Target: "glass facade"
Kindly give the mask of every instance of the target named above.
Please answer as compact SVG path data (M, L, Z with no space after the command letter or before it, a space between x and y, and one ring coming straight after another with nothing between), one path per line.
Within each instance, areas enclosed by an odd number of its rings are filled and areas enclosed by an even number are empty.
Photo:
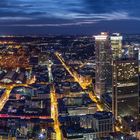
M127 59L123 60L118 60L114 61L113 68L113 87L114 87L113 95L114 101L113 99L114 114L117 116L115 117L119 116L134 115L138 114L138 108L139 90L138 92L139 87L138 70L138 60L130 59Z
M99 39L95 37L96 43L95 51L96 55L96 93L100 95L105 94L103 93L111 92L112 90L112 67L111 62L112 64L111 46L110 45L108 36L106 36L106 39ZM101 34L100 36L102 36Z

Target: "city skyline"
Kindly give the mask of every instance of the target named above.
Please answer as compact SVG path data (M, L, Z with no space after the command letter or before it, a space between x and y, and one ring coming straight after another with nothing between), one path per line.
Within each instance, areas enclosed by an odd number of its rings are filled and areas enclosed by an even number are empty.
M140 0L45 0L2 0L0 3L0 140L93 140L140 140L140 47Z
M85 0L80 0L76 1L72 0L65 1L57 0L52 1L50 0L38 0L40 1L32 0L5 0L0 2L0 34L8 35L9 34L19 35L33 34L37 35L44 34L91 34L96 33L102 31L114 32L129 33L139 33L140 27L139 28L140 20L140 9L139 11L140 2L137 0L126 0L122 1L118 0L119 1L107 0L108 1L101 0L97 1Z

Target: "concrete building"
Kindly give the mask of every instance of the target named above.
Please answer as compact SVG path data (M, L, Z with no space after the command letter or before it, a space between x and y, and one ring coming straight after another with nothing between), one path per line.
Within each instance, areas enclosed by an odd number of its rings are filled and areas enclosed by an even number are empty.
M17 74L15 71L11 71L9 72L5 75L1 81L4 83L10 83L14 82L15 78L16 78Z
M108 112L96 112L95 114L91 114L87 115L77 116L61 117L60 120L60 121L62 125L62 131L64 138L64 140L97 140L103 138L107 136L109 136L110 132L114 131L113 130L113 125L114 119L112 113Z

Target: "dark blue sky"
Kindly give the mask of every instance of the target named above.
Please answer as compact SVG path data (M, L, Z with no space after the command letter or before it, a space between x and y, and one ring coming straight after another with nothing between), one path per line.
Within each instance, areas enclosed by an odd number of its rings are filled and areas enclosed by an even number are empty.
M116 32L129 33L140 33L140 0L0 0L0 34L93 34L102 31Z

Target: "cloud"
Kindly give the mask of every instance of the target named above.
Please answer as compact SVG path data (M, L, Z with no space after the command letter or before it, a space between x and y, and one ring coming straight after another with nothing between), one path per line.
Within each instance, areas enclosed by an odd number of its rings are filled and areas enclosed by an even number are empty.
M125 14L129 14L129 15L137 17L139 16L138 13L140 12L135 12L135 11L139 10L140 3L139 0L116 0L118 1L110 0L100 0L96 1L92 0L68 0L64 1L60 0L2 0L4 1L0 1L0 16L5 15L5 13L8 17L11 14L13 14L17 16L24 16L22 15L28 16L32 16L37 17L35 16L42 18L46 17L68 19L72 19L89 18L93 18L97 16L109 16L109 14L113 15L114 14L118 13L117 12L121 14L122 13L121 17ZM130 9L134 9L132 10L130 12ZM120 12L121 11L122 11L124 12Z
M33 20L33 18L29 17L13 17L9 16L11 17L0 17L0 21L2 22L3 21L22 21L29 20Z
M59 18L58 22L56 19L55 23L53 20L51 23L45 23L47 22L41 23L43 22L35 23L37 22L23 23L13 23L8 25L6 24L0 24L1 27L7 26L12 27L43 27L54 27L71 26L88 25L92 24L96 24L102 21L108 21L125 20L135 20L140 21L140 18L138 17L132 17L126 12L120 11L116 12L118 11L112 13L96 14L73 14L71 15L70 13L69 17L73 17L71 18L75 20L70 20L70 18L64 18L68 20L62 21ZM35 19L27 17L1 17L0 20L15 20L20 21L24 20L30 21L34 20L35 21L39 19ZM46 19L47 21L47 18Z
M103 21L118 21L127 20L136 21L140 21L140 4L139 0L85 0L1 0L0 3L0 27L2 27L6 29L6 27L25 27L32 28L36 29L37 27L41 28L46 27L63 27L72 26L87 25L98 24Z
M55 27L70 26L74 26L88 24L93 24L97 22L93 21L83 21L81 22L75 22L65 23L61 23L53 24L55 23L49 24L14 24L8 25L0 24L0 26L4 26L3 27L5 26L9 27L7 26L12 27L24 27L22 26L27 27Z

